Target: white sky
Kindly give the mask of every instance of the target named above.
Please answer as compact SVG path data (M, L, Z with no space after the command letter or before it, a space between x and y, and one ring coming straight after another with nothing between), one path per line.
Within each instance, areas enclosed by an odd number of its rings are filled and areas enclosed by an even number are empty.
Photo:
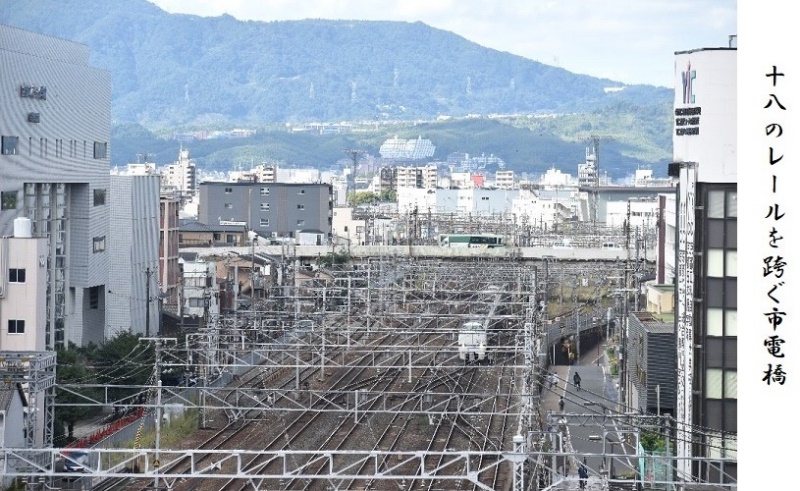
M728 35L736 34L736 0L320 0L310 1L288 0L148 0L168 12L210 16L218 16L226 13L240 20L272 21L317 18L327 19L421 21L433 27L453 32L483 46L508 52L578 73L607 78L629 84L641 83L673 87L674 52L698 48L728 46Z

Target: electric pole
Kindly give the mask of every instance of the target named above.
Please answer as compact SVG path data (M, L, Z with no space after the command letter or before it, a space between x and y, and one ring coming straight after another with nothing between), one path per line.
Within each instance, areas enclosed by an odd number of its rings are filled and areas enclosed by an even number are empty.
M150 336L150 300L151 302L150 293L150 278L153 273L148 265L145 272L146 276L146 313L145 334L146 338Z

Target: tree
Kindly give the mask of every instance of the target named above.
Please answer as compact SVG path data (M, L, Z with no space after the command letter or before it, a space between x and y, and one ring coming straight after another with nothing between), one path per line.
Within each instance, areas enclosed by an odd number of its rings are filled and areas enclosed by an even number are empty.
M86 406L64 406L64 404L88 403L85 398L73 393L62 390L57 390L55 400L58 405L55 407L54 422L55 429L54 440L54 445L61 445L74 440L74 426L77 421L88 418L97 413L99 409ZM57 385L70 384L86 384L94 382L94 375L92 370L87 367L86 359L81 352L72 345L67 349L57 350L57 370L56 375ZM67 434L64 436L64 425L67 425Z

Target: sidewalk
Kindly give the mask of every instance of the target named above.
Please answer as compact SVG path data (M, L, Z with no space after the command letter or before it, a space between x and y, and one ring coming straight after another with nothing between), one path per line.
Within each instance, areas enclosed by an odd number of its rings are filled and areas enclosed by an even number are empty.
M613 386L615 381L609 374L608 362L605 351L608 346L604 343L597 349L590 350L581 357L577 365L553 365L549 367L549 373L555 373L558 379L558 385L548 389L548 383L543 386L540 410L543 431L547 431L549 411L554 414L583 412L584 411L573 402L574 394L570 395L575 389L572 383L572 379L575 368L586 367L596 374L602 372L603 384ZM558 463L558 475L553 476L553 486L547 489L560 490L579 490L578 469L580 461L576 456L572 443L570 428L571 424L560 424L556 421L556 428L561 430L564 435L564 451L573 455L568 460L567 479L562 472L562 462ZM586 489L590 490L599 485L600 481L598 474L590 467L590 475ZM562 396L565 400L565 410L560 410L559 401ZM588 375L582 370L581 375Z

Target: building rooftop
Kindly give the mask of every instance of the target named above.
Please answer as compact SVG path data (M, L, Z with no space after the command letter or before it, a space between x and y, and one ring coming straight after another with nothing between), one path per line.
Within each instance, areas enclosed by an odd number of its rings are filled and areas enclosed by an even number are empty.
M673 313L665 314L661 314L660 316L650 312L642 311L644 312L632 312L631 315L635 316L645 329L647 332L654 333L674 333L674 325L671 320L668 322L664 320L664 315L672 317Z
M246 226L242 225L208 225L195 220L181 219L179 227L179 232L200 232L223 233L242 233L246 231Z

